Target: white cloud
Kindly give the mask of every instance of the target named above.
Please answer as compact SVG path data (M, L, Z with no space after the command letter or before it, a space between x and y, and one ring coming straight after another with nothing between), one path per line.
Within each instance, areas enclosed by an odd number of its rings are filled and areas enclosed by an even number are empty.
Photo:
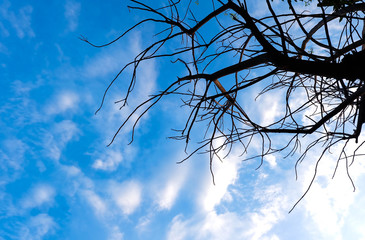
M135 228L139 233L141 233L145 231L152 222L152 219L154 215L157 212L153 211L155 212L151 212L146 216L142 216L144 217L139 218L138 223Z
M315 163L319 156L322 147L320 146L308 154L306 160L299 165L298 173L299 177L298 181L294 181L293 169L289 169L284 171L280 169L282 178L273 177L271 172L266 179L261 179L262 183L256 185L256 196L253 201L260 207L245 217L249 217L251 223L249 235L245 239L265 239L270 236L282 237L281 232L275 232L279 229L289 228L285 224L292 221L302 221L298 224L305 226L303 234L297 239L311 239L314 237L317 239L358 239L358 236L362 236L361 231L354 237L355 223L358 223L360 218L354 217L358 211L354 206L359 200L361 203L361 194L357 192L353 193L351 184L346 172L346 160L340 160L335 178L331 179L336 165L336 161L340 150L342 149L340 145L331 149L331 154L325 155L319 165L317 172L317 176L309 192L292 213L288 215L286 213L296 201L300 198L300 194L304 193L313 176ZM364 164L360 161L357 161L349 168L351 176L355 183L359 183L359 179L364 170ZM264 182L265 190L258 195L258 189ZM266 180L271 179L275 181L274 185ZM276 164L284 166L281 161ZM350 148L357 146L351 145Z
M258 111L260 114L260 125L265 126L274 123L276 119L284 114L283 110L282 110L284 106L281 102L281 98L284 94L276 93L274 94L266 94L259 97L255 103L255 111Z
M158 204L161 209L165 209L169 210L172 206L178 194L182 182L178 180L182 179L180 178L181 179L177 179L177 181L169 181L162 190L158 197Z
M51 132L47 132L47 134L45 134L43 142L45 147L44 147L47 156L55 160L59 160L60 157L62 153L63 149L68 143L68 142L77 137L80 132L78 128L75 123L69 120L64 120L60 122L56 124L55 124Z
M183 215L179 215L174 218L167 234L167 239L193 239L200 240L211 239L215 240L224 239L249 239L253 240L270 239L278 239L278 236L270 231L288 215L285 208L288 204L286 197L282 193L282 188L278 185L272 185L261 189L256 189L255 192L249 194L256 194L251 200L256 202L251 210L242 213L231 211L226 211L219 213L214 209L209 211L197 212L190 218L184 220ZM241 205L241 203L235 203Z
M189 169L189 165L187 164L178 165L172 166L169 163L163 172L163 174L159 173L160 177L156 177L156 182L152 188L154 188L155 193L154 193L157 204L161 210L170 210L175 202L182 187L186 180L188 173Z
M64 14L68 22L70 31L75 31L78 25L78 18L80 13L81 5L80 3L72 1L67 1L65 5L65 12Z
M230 199L228 188L230 185L234 184L237 179L238 175L238 171L241 160L233 157L228 157L222 162L218 161L218 160L214 162L214 173L215 185L213 185L212 180L210 176L206 176L206 180L204 182L199 199L199 204L204 210L209 211L213 211L214 207L220 204L223 199Z
M58 135L59 139L58 139L60 143L64 145L66 144L75 137L76 137L79 132L79 129L78 129L76 124L73 122L69 120L64 120L61 122L56 124L55 127L55 133Z
M323 146L318 146L310 151L304 161L298 167L299 180L295 182L294 166L297 155L291 157L293 167L288 169L288 161L279 158L280 154L264 157L269 164L271 170L260 175L265 177L255 183L255 197L259 192L258 186L264 184L266 193L261 192L262 197L250 199L254 204L255 208L241 216L249 220L243 239L275 239L286 238L279 230L290 228L286 225L292 221L301 221L299 226L304 226L303 235L299 234L298 239L361 239L363 232L354 230L364 226L359 216L355 217L360 208L354 207L359 201L363 203L361 189L364 185L359 180L365 171L363 162L359 158L349 169L352 179L358 187L358 192L353 193L351 183L346 172L346 160L340 160L335 178L331 180L342 146L338 145L331 148L331 152L323 157L319 165L316 179L309 192L289 216L286 213L305 191L313 176L316 161L322 152ZM262 106L256 109L264 123L268 123L273 120L273 116L281 109L286 109L278 102L278 97L270 93ZM297 91L290 102L292 107L298 107L305 99L302 91ZM313 140L315 136L309 136L300 139L301 145L305 146ZM353 142L348 144L348 154L352 154L357 145ZM283 139L272 141L274 148L279 146ZM312 125L310 120L304 118L298 120ZM314 110L309 108L304 114ZM296 230L289 229L288 234ZM263 108L269 106L269 111ZM357 235L353 235L355 231Z
M68 196L73 198L76 194L81 194L81 196L85 198L86 197L94 195L82 192L85 190L94 192L94 184L93 180L85 176L83 172L78 167L74 166L70 166L59 164L59 168L62 172L62 176L64 176L64 181L68 183L62 187L62 192Z
M105 203L94 191L88 189L82 191L82 194L86 199L90 205L94 210L97 215L103 215L106 213L107 209L107 207Z
M110 232L108 240L122 240L123 238L123 234L119 229L117 226L113 226Z
M173 218L170 228L167 234L167 240L182 240L186 238L187 232L188 230L186 224L183 220L181 215L178 215Z
M96 169L108 171L112 171L116 170L120 163L122 162L123 158L123 157L120 151L114 150L107 150L101 157L94 161L92 167Z
M354 192L346 171L346 161L343 160L339 162L335 177L331 179L337 162L337 157L342 148L341 144L332 148L331 153L324 156L319 165L316 179L304 200L300 204L297 208L304 208L309 222L313 222L311 229L317 232L321 239L345 239L344 234L350 226L345 224L351 219L355 224L359 219L353 219L351 215L356 215L357 210L352 207L357 201L361 201L361 189L365 186L359 180L365 169L365 164L361 161L355 161L353 165L349 168L350 174L355 184L359 185L360 191ZM314 164L306 163L300 167L301 186L303 193L307 187L310 180L313 176L314 172ZM319 158L315 151L309 157L315 160ZM352 152L356 145L354 144L349 146L349 152Z
M268 162L271 172L260 172L259 176L267 176L263 178L258 177L254 183L237 182L239 163L231 162L230 158L224 160L223 165L218 161L214 161L214 170L217 186L213 186L211 182L204 182L198 197L198 208L206 211L197 213L190 218L184 220L182 214L174 217L166 239L286 239L281 229L287 229L288 222L300 220L304 230L298 239L361 239L361 237L354 238L351 234L356 230L358 236L363 236L365 231L359 231L363 225L360 217L354 217L361 207L356 209L352 207L359 201L361 202L360 193L352 193L352 187L346 172L345 160L340 160L339 169L333 181L331 179L341 147L331 148L331 153L322 160L318 170L317 179L308 194L291 214L287 214L293 204L300 198L300 194L304 193L314 173L315 160L319 157L323 145L308 154L306 159L299 167L299 181L295 181L294 172L295 156L291 157L292 168L288 168L288 161L279 158L280 154L266 156L264 160ZM271 96L261 99L262 103L259 108L255 109L263 122L267 124L274 120L283 107L278 96ZM244 193L252 204L252 209L246 210L241 214L237 212L232 212L225 210L231 208L241 210L247 207L246 202L242 203L242 207L237 207L238 203L228 188L237 184L248 184L256 189ZM365 170L363 162L359 158L349 169L351 176L356 183ZM299 91L295 98L291 99L291 105L299 106L301 95ZM309 137L301 140L304 145L314 139ZM278 146L282 139L278 141L273 141L274 147ZM231 200L231 203L223 204L225 199ZM359 145L349 144L350 148L355 148ZM221 214L217 209L226 211ZM348 153L352 153L353 149L349 149ZM360 185L357 191L361 191ZM352 233L346 235L346 231ZM289 229L290 233L295 230ZM234 221L225 220L229 218Z
M266 155L264 159L270 164L268 165L272 168L275 168L277 166L276 157L275 155Z
M33 82L23 82L19 80L16 80L11 83L12 87L12 89L18 97L19 96L24 96L29 94L29 92L40 87L43 83L42 84L42 79L38 78L37 79L37 80Z
M43 205L52 203L54 199L55 193L56 193L54 188L49 185L45 184L39 184L31 189L27 195L25 196L21 202L21 206L26 209L31 208L39 207Z
M33 9L31 6L25 6L19 9L17 13L13 11L9 10L11 5L9 1L4 1L2 5L1 7L0 5L0 16L4 19L10 23L15 30L19 38L24 38L25 36L34 37L35 35L33 30L31 26L31 16Z
M255 198L258 203L261 203L259 208L255 211L249 214L249 219L250 224L246 230L245 235L251 237L248 239L261 239L277 224L283 219L286 214L285 210L288 205L287 197L282 194L282 185L270 185L264 189L257 191L256 189L256 194Z
M189 219L184 220L182 215L179 215L174 218L170 226L167 236L167 240L176 240L174 239L183 240L191 239L198 240L207 240L236 239L253 239L248 237L244 234L248 227L249 222L242 217L240 217L235 213L231 212L227 212L222 214L218 214L214 211L201 215L196 215Z
M142 190L141 186L138 182L134 181L129 181L121 183L111 182L109 189L109 191L113 199L115 204L120 208L123 214L128 215L132 214L140 205L141 203L142 194Z
M202 229L197 233L198 239L222 239L226 238L231 239L232 237L242 239L242 235L235 231L237 226L241 221L237 219L237 215L229 213L222 214L218 214L214 211L209 213L205 216L204 220L199 228ZM228 228L225 226L231 226ZM235 234L232 234L234 230Z
M57 225L54 221L53 218L46 214L40 214L31 218L29 221L27 225L22 228L19 234L19 239L26 240L38 240L44 239L45 236L52 233Z
M214 172L216 185L213 185L210 177L204 174L202 184L197 196L198 202L198 209L192 217L184 220L182 213L178 215L173 219L167 234L167 239L218 239L278 239L278 236L270 232L278 223L283 220L287 213L286 207L289 205L280 185L269 185L262 188L255 188L249 192L245 192L245 195L250 196L250 200L256 202L253 209L241 213L227 210L220 212L216 209L227 209L223 206L223 202L227 208L234 207L242 210L244 207L240 208L236 204L241 205L229 189L229 186L234 186L237 184L238 174L241 164L241 159L232 157L225 158L223 162L214 161ZM266 179L257 178L257 183Z
M46 108L45 110L47 115L61 114L67 112L73 111L77 109L79 101L79 97L76 93L68 91L66 91L57 95Z
M63 165L61 166L63 171L65 171L68 176L77 176L81 174L81 170L78 167L72 166Z

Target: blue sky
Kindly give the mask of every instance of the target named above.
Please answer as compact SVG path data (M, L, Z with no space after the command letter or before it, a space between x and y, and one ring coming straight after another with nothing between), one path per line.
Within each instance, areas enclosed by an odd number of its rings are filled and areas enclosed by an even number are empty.
M178 98L168 98L144 117L138 126L134 143L129 146L131 125L124 128L110 147L106 147L128 112L149 94L159 90L183 71L163 61L151 61L141 66L133 97L128 107L120 111L114 101L121 99L132 70L127 71L111 90L101 111L94 115L101 101L104 90L121 68L153 40L150 36L159 27L152 24L139 28L111 46L104 48L94 48L79 40L78 36L83 35L93 42L102 43L112 40L143 17L128 10L126 1L16 1L0 0L0 129L0 239L174 239L365 239L364 207L365 199L364 162L356 161L349 170L358 190L354 193L342 161L335 178L331 179L336 162L335 156L339 149L333 149L334 154L326 156L320 165L318 177L309 193L291 214L287 213L309 184L318 152L313 150L299 168L299 180L295 181L295 158L284 158L280 154L265 158L264 165L256 171L257 161L243 162L238 148L222 162L216 161L214 165L216 185L212 184L208 155L197 155L182 164L175 163L186 157L183 142L166 139L175 133L170 129L182 127L188 109L180 108L181 103ZM252 110L263 123L268 116L275 117L280 110L280 99L275 95L258 99L258 107ZM261 15L265 10L252 4L252 11Z

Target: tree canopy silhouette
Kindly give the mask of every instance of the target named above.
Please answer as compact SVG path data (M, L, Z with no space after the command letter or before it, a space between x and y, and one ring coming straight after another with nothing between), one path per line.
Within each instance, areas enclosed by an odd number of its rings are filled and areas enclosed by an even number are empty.
M123 122L112 141L134 114L139 113L134 128L144 114L168 95L181 97L184 106L190 108L190 114L186 116L186 123L174 138L184 140L189 144L194 127L205 125L200 144L197 148L189 153L187 158L198 152L209 152L211 164L214 156L221 157L217 154L225 148L228 155L233 144L241 144L243 153L249 152L251 141L261 141L261 152L256 156L262 160L264 156L284 151L289 155L299 152L298 162L302 160L313 146L322 145L323 152L319 155L317 164L333 145L342 144L342 150L338 157L338 161L346 159L347 169L365 143L358 141L365 118L365 61L364 20L365 2L356 0L325 0L310 4L311 0L295 2L291 1L274 2L270 0L256 2L263 9L262 13L253 12L249 2L242 0L214 0L210 1L211 11L203 16L199 9L199 1L167 0L164 6L150 6L156 3L131 0L130 10L142 13L145 18L123 33L116 39L104 45L95 45L83 37L83 40L97 47L104 47L117 41L128 33L149 22L159 25L163 30L156 33L153 43L138 54L133 61L126 65L110 84L105 93L128 66L134 69L126 95L121 102L123 108L133 96L133 88L136 81L149 81L145 79L137 79L138 69L142 62L158 59L170 60L174 64L185 68L186 75L179 76L166 87L140 104ZM282 93L283 103L277 113L282 115L268 123L262 123L253 111L249 111L247 103L254 104L254 98L249 93L261 85L265 86L255 97ZM271 137L278 134L290 135L289 139L282 147L272 143ZM300 152L303 136L314 138ZM347 154L346 148L349 143L357 145L356 149Z

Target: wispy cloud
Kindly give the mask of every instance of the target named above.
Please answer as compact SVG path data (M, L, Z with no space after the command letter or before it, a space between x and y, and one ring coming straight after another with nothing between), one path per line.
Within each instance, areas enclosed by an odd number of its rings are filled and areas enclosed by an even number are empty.
M354 192L347 172L346 161L344 160L337 162L337 157L342 149L342 145L337 145L331 149L331 154L325 155L319 164L316 179L310 189L308 194L300 204L298 208L304 208L306 212L306 216L313 222L312 229L316 231L318 235L325 239L346 239L346 222L352 219L352 215L356 214L356 210L352 207L357 201L362 201L359 197L359 192ZM314 174L314 165L311 160L301 165L299 170L299 175L301 182L302 191L305 191ZM359 181L362 174L365 170L365 164L361 161L356 161L348 169L352 180L358 188L363 188L362 181ZM318 156L314 150L309 157L317 161ZM348 150L352 153L357 146L350 145ZM338 164L335 176L332 178L337 164ZM358 154L362 154L360 151Z
M84 190L83 189L82 194L88 202L95 212L97 216L98 215L101 216L105 214L107 210L107 208L106 204L101 197L91 190Z
M80 196L83 200L87 202L87 206L92 209L96 216L102 219L109 214L108 202L108 198L99 193L96 188L93 180L86 176L81 170L81 169L75 166L69 166L61 164L59 167L64 174L64 180L67 184L63 188L64 194L65 194L71 197ZM101 189L101 192L105 191L105 189Z
M119 127L122 122L131 112L136 107L150 96L154 92L156 83L157 75L156 67L153 60L141 64L137 76L137 81L127 105L120 110L121 104L113 103L123 98L128 87L131 76L131 69L127 69L119 78L108 92L103 107L96 117L96 128L100 129L101 135L109 141ZM105 90L108 84L116 75L127 62L132 60L142 49L142 42L140 34L134 34L130 38L124 40L129 47L128 49L119 47L117 45L113 48L107 48L94 58L87 61L82 69L80 70L86 79L96 79L100 78L107 79L103 85ZM120 132L119 136L130 132L134 123L142 109L132 116L129 122ZM104 91L99 91L100 101ZM142 120L142 121L148 117L147 113ZM120 136L117 141L122 138Z
M183 176L179 174L177 178L173 179L165 184L164 188L158 193L158 197L157 201L158 205L161 209L165 209L169 210L171 208L175 201L179 191L181 187Z
M158 174L154 179L155 182L152 185L153 193L153 197L155 200L155 202L161 210L170 210L173 205L178 197L180 192L186 181L189 173L190 168L189 164L175 165L174 166L171 164L167 164ZM176 158L179 159L179 157Z
M229 186L235 186L238 175L237 171L238 165L224 166L220 177L219 168L215 170L217 180L224 176L224 183L216 192L210 193L211 189L208 185L204 185L206 190L201 192L198 203L205 207L205 211L196 213L192 216L186 219L182 213L174 217L167 235L167 239L223 239L227 238L254 239L280 239L277 229L287 228L286 223L292 219L300 218L304 221L314 223L306 225L302 235L297 239L307 239L316 236L320 239L348 239L344 236L355 236L346 232L345 224L354 214L354 209L350 209L358 195L351 193L352 189L347 175L344 160L340 164L341 171L336 174L335 181L329 185L326 179L330 179L336 163L335 159L324 159L319 171L319 177L306 197L295 209L295 213L287 214L288 211L308 186L309 181L313 175L314 167L312 160L300 166L299 173L300 181L296 182L293 174L280 168L284 163L271 158L270 167L275 167L276 171L280 171L282 176L273 183L268 179L274 179L265 174L266 170L261 170L264 177L257 179L255 183L248 182L254 189L244 193L250 200L255 203L250 210L240 213L227 210L224 206L235 207L239 203L235 200L231 202L221 200L233 198L224 197L230 195ZM363 170L362 162L359 166L350 168L354 182ZM334 153L342 148L332 149ZM356 236L362 236L362 232L358 232ZM315 159L315 156L308 156Z
M229 157L223 159L224 153L220 151L220 154L223 160L222 162L216 159L213 163L213 170L215 182L214 186L212 182L211 176L205 176L205 180L202 179L202 183L200 194L198 198L198 203L202 209L208 212L214 210L215 207L220 204L222 200L230 200L230 194L228 190L229 186L234 184L238 177L238 171L242 162L239 158L235 157L234 153Z
M183 216L179 215L175 217L174 217L171 223L170 229L167 234L167 240L181 240L185 239L188 232L187 225L182 219L182 217Z
M117 46L113 48L107 48L101 49L101 52L91 59L87 60L81 70L80 70L84 77L89 78L105 78L109 76L111 77L110 82L114 74L115 76L119 71L127 62L127 61L133 59L128 56L134 56L126 50L122 48L118 48Z
M145 100L148 96L152 94L155 89L157 74L154 62L150 61L141 65L137 75L138 79L127 105L122 109L120 109L120 104L114 104L114 101L120 100L128 87L129 82L131 75L131 70L127 69L119 79L123 83L117 82L114 88L110 89L105 101L102 110L95 116L95 128L100 132L100 137L105 144L95 150L95 160L92 165L93 169L107 171L115 171L123 162L126 155L130 162L139 150L137 145L130 146L126 146L122 149L115 147L116 145L121 144L125 145L131 140L130 135L134 122L138 117L142 110L139 111L130 118L130 120L119 133L111 147L105 149L105 145L110 143L112 138L122 123L135 107ZM91 79L100 78L112 80L113 78L125 64L141 51L142 47L141 35L136 34L125 40L130 48L121 48L116 45L116 48L107 48L94 58L86 62L81 71L87 79ZM149 117L147 113L142 120L143 121ZM100 99L104 91L100 91ZM107 81L105 85L105 89L107 86Z
M10 138L10 139L3 140L1 143L2 147L0 150L0 162L3 170L7 171L8 170L21 170L23 166L22 165L24 159L24 155L26 151L27 147L27 145L22 141L18 139L14 138Z
M16 33L19 38L23 38L27 36L29 37L33 37L36 35L35 34L31 26L31 15L33 11L32 7L28 5L21 8L16 12L10 10L11 5L9 1L4 1L2 5L0 7L0 14L1 18L9 22L13 28L16 32ZM4 25L3 28L3 34L7 35L6 32Z
M32 208L39 207L46 204L52 204L53 201L55 196L55 189L51 186L47 184L38 184L31 189L21 201L21 204L22 208L27 209Z
M120 163L122 162L123 158L123 157L120 151L116 150L106 150L106 152L104 154L94 161L92 167L96 169L108 171L112 171L116 170Z
M214 211L213 211L200 216L196 215L190 219L184 220L183 215L179 215L174 218L170 226L170 229L167 234L167 239L172 240L176 239L183 240L187 239L204 240L213 239L211 240L228 239L252 239L245 237L244 233L247 228L248 221L245 221L243 217L241 219L237 214L230 212L225 213L221 214L218 214Z
M111 195L115 205L120 208L123 214L128 215L132 214L136 209L140 206L142 198L142 189L141 184L135 181L128 181L126 182L119 183L115 182L111 182L109 188L109 192Z
M53 128L43 136L43 143L45 147L44 150L46 156L50 157L55 160L59 159L62 153L63 148L68 144L68 142L75 138L79 135L80 131L76 124L73 122L69 120L64 120L60 122L55 124L54 124Z
M249 220L249 226L246 227L245 235L251 239L263 239L264 236L269 233L271 229L283 219L286 214L286 208L288 205L288 199L283 193L281 184L274 184L263 188L258 191L256 189L256 194L255 199L259 206L256 211L254 211L248 214Z
M213 210L197 213L191 217L186 219L181 214L176 216L171 223L169 231L167 235L167 239L196 239L200 240L211 239L250 239L254 240L265 239L275 239L275 234L269 232L271 229L282 220L286 213L283 208L287 203L284 196L276 194L279 191L276 186L271 186L260 192L257 192L256 201L257 201L256 208L249 212L242 214L232 211L224 211L221 213L213 209Z
M65 5L65 12L64 14L68 22L68 26L70 31L74 31L77 29L78 25L78 19L80 12L81 8L81 4L77 2L73 1L67 1Z
M30 218L29 222L20 230L19 235L19 239L25 240L27 239L38 240L44 239L44 237L48 234L52 233L57 226L53 218L46 214L42 213L43 214L40 214Z
M54 99L46 106L45 110L45 114L49 115L62 114L68 112L72 112L76 110L78 108L79 98L78 94L75 93L71 91L60 92L56 97L55 95Z
M124 236L122 232L119 230L118 226L113 226L111 230L110 229L109 238L107 239L112 240L121 240L125 239L122 237Z

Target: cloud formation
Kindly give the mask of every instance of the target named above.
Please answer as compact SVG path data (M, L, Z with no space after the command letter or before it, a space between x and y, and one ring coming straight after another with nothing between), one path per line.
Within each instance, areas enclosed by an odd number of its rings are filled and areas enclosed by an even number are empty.
M128 215L132 214L140 205L142 200L142 188L140 184L138 182L134 181L129 181L120 183L115 182L111 182L109 188L109 192L111 195L115 205L120 208L123 214Z
M31 189L22 200L21 203L22 208L26 209L40 207L46 204L52 204L53 201L56 193L55 189L51 186L47 184L38 184Z
M81 4L79 2L71 1L67 1L65 5L65 12L64 14L68 23L68 27L70 31L74 31L77 29L78 25L78 20L81 8Z
M38 240L44 239L44 238L47 234L51 234L57 226L57 225L52 217L51 217L47 214L42 213L30 218L27 224L21 228L21 230L19 233L19 239L25 240L26 239Z
M70 91L66 91L58 94L48 105L45 110L45 114L50 115L62 114L67 112L71 112L75 111L78 107L79 101L79 96L75 93Z
M96 159L92 165L93 168L100 170L108 171L112 171L116 170L120 163L122 162L123 158L122 154L120 151L116 150L111 150L104 153L104 154L97 159Z
M17 36L21 39L27 36L28 37L35 37L35 34L32 28L31 24L33 8L29 5L25 6L21 8L16 12L11 10L11 4L9 1L5 0L0 7L0 14L1 18L8 22L15 31ZM2 31L4 35L8 35L8 30L6 30L4 25L2 23Z

